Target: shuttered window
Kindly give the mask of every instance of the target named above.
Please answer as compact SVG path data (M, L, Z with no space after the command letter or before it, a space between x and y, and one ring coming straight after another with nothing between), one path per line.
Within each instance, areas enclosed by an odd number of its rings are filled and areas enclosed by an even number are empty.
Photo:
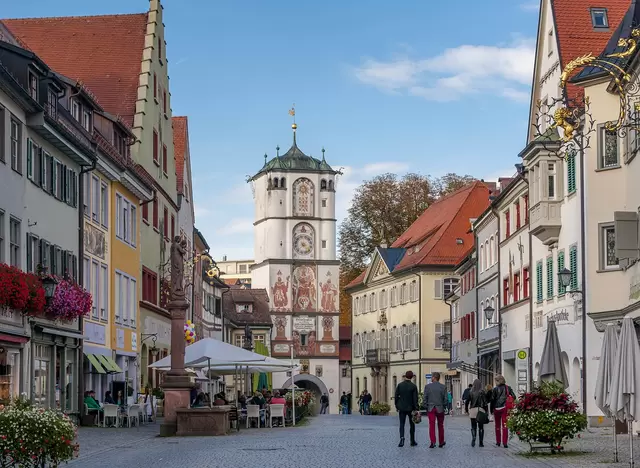
M558 254L558 272L562 271L565 267L565 255L564 251L559 251ZM557 276L558 280L558 295L562 295L566 293L566 287L564 287L560 279L560 275Z
M569 194L575 193L576 189L576 169L575 152L571 152L567 157L567 186Z
M578 290L578 279L577 250L577 246L571 246L569 254L569 267L572 273L571 280L570 284L571 290Z
M543 270L542 262L541 261L536 264L536 284L537 302L542 302L543 298L543 286L542 282Z
M546 261L547 279L546 277L547 283L547 299L553 298L554 294L554 285L553 258L549 257Z

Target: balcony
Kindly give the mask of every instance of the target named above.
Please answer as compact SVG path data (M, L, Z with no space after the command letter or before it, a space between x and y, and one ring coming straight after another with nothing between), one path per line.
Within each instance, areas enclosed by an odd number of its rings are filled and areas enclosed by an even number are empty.
M376 367L388 364L390 361L389 348L379 348L377 349L370 349L366 351L365 356L365 365L372 367Z
M535 236L545 245L550 245L557 242L561 229L561 201L551 200L541 201L530 209L530 232Z

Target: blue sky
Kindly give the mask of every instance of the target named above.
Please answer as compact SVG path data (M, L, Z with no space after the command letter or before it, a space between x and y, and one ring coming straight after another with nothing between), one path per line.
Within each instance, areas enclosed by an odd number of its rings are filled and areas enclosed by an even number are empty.
M323 2L202 0L163 0L173 115L188 115L197 227L205 234L214 257L251 258L253 250L252 232L253 200L246 176L260 170L265 152L272 157L278 144L286 152L292 141L288 109L296 103L299 147L308 154L319 156L324 145L328 163L345 171L337 187L337 217L344 217L353 191L361 181L384 172L415 172L437 176L449 172L466 173L489 180L511 175L519 152L525 143L538 7L536 0L460 0L453 2L417 1L397 3L379 0L348 2L329 0ZM104 3L81 0L23 0L3 5L2 17L87 15L142 12L149 8L146 0L113 0Z

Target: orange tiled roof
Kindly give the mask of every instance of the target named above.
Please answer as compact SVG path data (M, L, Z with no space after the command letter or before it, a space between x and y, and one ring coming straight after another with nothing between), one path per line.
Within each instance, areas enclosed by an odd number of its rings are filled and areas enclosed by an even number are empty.
M179 116L175 117L172 117L174 146L174 154L176 163L177 185L178 194L184 194L184 162L186 157L186 153L188 140L188 118L185 116Z
M450 194L434 203L392 244L391 248L405 248L406 252L394 268L393 273L413 267L444 266L455 267L470 251L474 245L474 236L470 229L470 220L479 216L489 205L490 189L484 182L474 182ZM362 283L366 274L366 270L347 286L351 287ZM462 244L458 243L457 239L462 239Z
M623 18L632 0L551 0L555 22L556 32L560 50L561 67L565 67L567 63L575 58L590 52L598 56ZM605 30L597 30L593 28L590 8L607 8L609 28ZM584 94L584 88L572 84L567 84L568 99L581 99Z
M136 99L147 25L147 13L140 14L13 19L1 20L18 41L35 53L54 70L72 79L82 80L99 99L102 106L110 113L121 116L126 123L132 125L135 112Z

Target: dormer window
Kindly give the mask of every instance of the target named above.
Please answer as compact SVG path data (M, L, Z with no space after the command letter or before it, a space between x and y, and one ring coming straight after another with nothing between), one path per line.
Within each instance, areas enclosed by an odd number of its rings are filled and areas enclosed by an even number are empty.
M74 99L74 100L71 101L71 113L74 119L80 122L80 106L79 102Z
M591 13L592 23L594 28L604 29L609 28L608 20L607 9L603 8L592 8Z
M57 119L57 102L58 98L56 93L53 89L49 89L48 91L48 95L47 104L46 106L47 112L52 118Z
M236 307L236 311L239 313L251 313L252 311L252 305L250 304L237 304Z
M38 78L34 73L30 72L28 73L29 85L29 93L32 98L36 100L38 99Z
M90 132L92 131L91 120L91 114L89 111L85 110L84 112L83 110L83 115L82 124L86 131Z

